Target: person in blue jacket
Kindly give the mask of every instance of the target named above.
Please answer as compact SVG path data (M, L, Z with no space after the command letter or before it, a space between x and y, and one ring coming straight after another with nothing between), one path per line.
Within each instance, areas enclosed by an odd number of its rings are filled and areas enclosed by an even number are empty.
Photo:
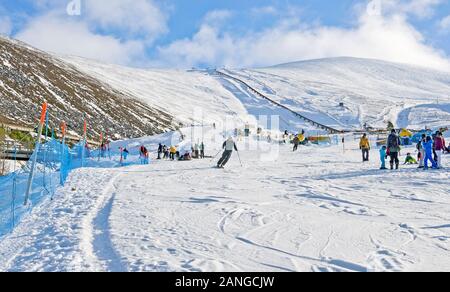
M428 161L430 161L432 165L432 168L436 168L437 166L437 164L433 158L433 141L431 137L429 135L426 139L426 141L422 142L423 149L425 150L424 169L427 170L428 168Z
M128 154L129 156L129 150L128 152L127 148L123 148L123 159L126 160L127 160Z
M387 147L386 146L382 146L384 147L381 147L380 152L381 168L379 169L384 170L388 169L386 167L387 150Z

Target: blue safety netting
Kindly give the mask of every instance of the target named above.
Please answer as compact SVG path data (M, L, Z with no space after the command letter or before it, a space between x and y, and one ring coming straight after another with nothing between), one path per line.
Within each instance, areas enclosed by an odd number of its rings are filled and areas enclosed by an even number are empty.
M42 142L40 146L36 148L27 162L23 163L17 160L17 154L12 162L15 171L8 175L0 177L0 237L12 231L24 215L32 209L32 207L39 203L45 198L53 198L57 187L64 184L71 170L81 166L84 158L82 150L84 143L77 144L71 148L67 146L64 142L52 137ZM34 159L36 162L29 197L26 203L26 193ZM13 150L13 153L18 154L18 150Z

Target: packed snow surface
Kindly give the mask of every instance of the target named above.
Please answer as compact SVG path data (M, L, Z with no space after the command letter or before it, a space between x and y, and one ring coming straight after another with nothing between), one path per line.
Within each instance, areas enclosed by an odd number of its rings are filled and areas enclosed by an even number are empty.
M449 168L439 171L422 171L413 166L402 166L399 171L380 171L377 151L373 149L371 162L363 165L356 141L329 147L312 146L304 147L294 154L290 145L281 145L274 161L265 161L267 143L262 143L260 150L246 150L244 140L238 144L243 164L241 168L236 152L225 170L214 169L210 159L179 162L153 160L150 165L107 168L116 162L103 161L104 168L87 168L73 171L65 187L58 189L54 201L47 201L36 207L14 232L0 241L0 270L5 271L422 271L450 271L450 227ZM143 143L153 149L157 141L168 142L169 136L161 136L121 143L131 148ZM448 166L450 158L447 154L443 162ZM216 150L208 149L207 154L216 155ZM130 159L137 159L132 152Z
M444 156L444 170L421 171L414 166L403 166L397 171L381 171L377 150L373 147L371 162L363 164L357 142L348 134L345 145L303 146L294 154L290 145L261 143L256 148L254 136L238 143L239 156L235 153L224 171L213 168L219 158L181 162L155 160L154 154L159 142L189 149L191 131L184 129L186 140L181 143L181 132L118 142L113 145L115 153L112 160L90 161L90 167L73 171L64 187L58 189L53 201L45 201L34 208L15 230L0 241L0 271L450 271L450 240L449 155ZM389 120L399 127L417 128L450 126L450 74L416 67L373 60L338 58L295 63L260 69L223 71L243 80L272 99L318 122L340 129L361 129L364 124L384 128ZM203 122L209 132L212 124L228 115L237 123L254 123L259 115L279 115L279 127L273 130L318 131L289 112L258 96L240 83L208 71L141 70L109 65L71 57L64 60L131 97L138 98L153 106L165 109L186 125ZM207 155L216 156L227 133L216 131L207 145ZM136 165L139 146L144 144L152 153L151 165ZM125 166L119 168L117 147L126 147L131 153ZM403 161L407 152L415 153L415 147L403 149ZM204 112L200 117L192 114L199 108Z

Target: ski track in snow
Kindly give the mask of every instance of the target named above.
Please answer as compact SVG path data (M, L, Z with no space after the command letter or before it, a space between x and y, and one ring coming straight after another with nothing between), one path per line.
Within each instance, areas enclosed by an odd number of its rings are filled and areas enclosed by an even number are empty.
M64 188L59 189L54 201L43 202L20 225L13 233L0 242L0 270L11 271L358 271L383 271L450 270L449 258L450 242L450 200L448 196L450 175L449 170L424 172L408 165L397 172L382 172L377 170L378 158L372 156L372 162L362 165L356 143L344 154L340 146L328 147L303 147L293 155L290 146L282 146L279 159L273 162L261 162L257 152L242 151L241 155L247 166L240 168L235 155L225 170L212 169L210 160L186 162L157 161L150 165L110 169L83 169L74 171ZM444 163L450 163L449 156L445 156Z

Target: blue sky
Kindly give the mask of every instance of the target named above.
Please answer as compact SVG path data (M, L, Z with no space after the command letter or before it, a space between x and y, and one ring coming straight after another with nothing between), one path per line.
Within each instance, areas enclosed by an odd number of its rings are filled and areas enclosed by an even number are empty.
M446 69L449 65L450 45L450 1L444 0L341 0L337 1L321 0L190 0L75 0L81 3L81 15L71 16L66 13L67 5L73 0L0 0L0 32L22 40L43 50L70 55L77 55L102 61L140 67L159 67L262 66L313 58L347 56L375 58ZM366 8L373 3L376 14Z

